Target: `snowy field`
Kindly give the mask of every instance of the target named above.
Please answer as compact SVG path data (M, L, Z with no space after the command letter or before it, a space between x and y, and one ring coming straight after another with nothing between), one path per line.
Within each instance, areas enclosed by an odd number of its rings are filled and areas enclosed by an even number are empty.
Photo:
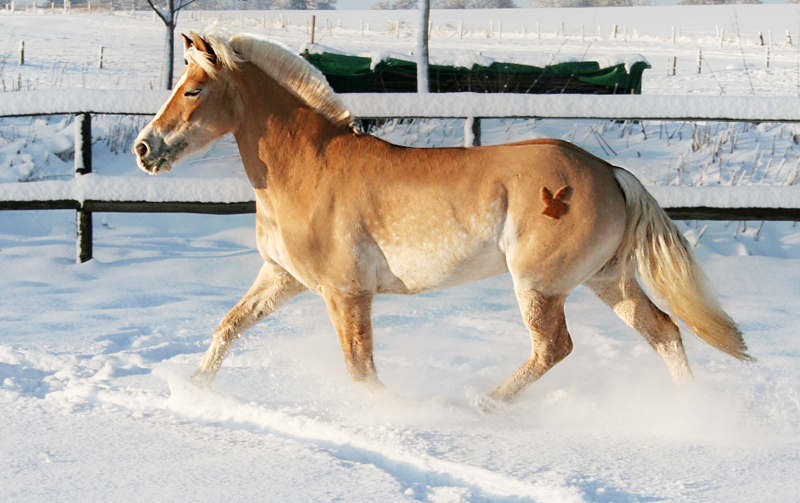
M793 223L680 222L731 316L739 322L757 364L741 364L687 335L685 342L697 383L677 391L655 352L586 289L578 289L567 302L567 317L575 352L500 413L485 416L472 407L472 398L498 384L529 355L530 345L507 275L450 290L409 297L379 297L374 308L376 365L391 394L370 398L348 380L335 333L320 298L302 295L256 327L238 345L223 366L213 392L194 390L185 380L199 362L217 323L248 288L261 263L254 246L253 216L95 214L95 260L75 265L74 211L0 212L0 324L0 501L49 502L167 501L524 502L706 502L799 501L800 453L800 232ZM478 11L434 11L431 57L441 63L486 59L532 63L644 55L654 67L644 72L644 95L780 96L795 104L800 86L800 7L788 5L726 7ZM637 173L648 185L793 186L797 178L800 130L789 124L567 122L518 120L485 124L485 143L545 136L563 137ZM144 90L160 83L163 28L146 13L63 15L0 12L0 76L5 91L87 88ZM73 126L68 117L0 120L0 183L71 177L68 153ZM366 55L413 52L415 12L319 12L316 42L337 50ZM229 12L183 15L180 29L200 31L215 19L228 28L266 34L298 50L309 41L306 12ZM126 147L141 119L96 118L95 171L104 176L140 176ZM460 144L464 139L457 123L390 123L376 132L394 141L418 145ZM169 177L244 177L233 146L227 141L196 159L178 164ZM19 41L25 41L26 63L18 65ZM759 34L771 45L769 68ZM104 69L96 68L100 45L104 46ZM697 51L703 51L703 72L697 73ZM667 75L676 56L677 75Z

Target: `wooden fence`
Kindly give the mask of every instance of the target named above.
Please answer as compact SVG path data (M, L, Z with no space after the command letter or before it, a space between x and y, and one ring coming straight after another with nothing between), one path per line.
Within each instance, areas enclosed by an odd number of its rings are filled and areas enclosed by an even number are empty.
M480 124L482 118L601 119L616 120L731 121L756 122L800 122L800 98L696 97L661 96L525 95L478 95L466 93L420 95L362 94L346 94L341 97L354 116L364 118L465 118L465 137L469 145L480 145ZM75 179L61 182L34 182L0 185L15 186L14 190L4 191L0 188L0 210L40 210L67 209L76 211L78 239L77 261L82 262L92 259L92 212L132 212L230 214L254 213L255 203L251 191L241 191L236 200L219 200L212 189L204 191L201 200L168 200L126 197L124 193L112 197L94 198L85 192L75 195L79 182L92 172L92 115L101 114L127 115L153 115L170 94L162 91L118 91L72 90L0 93L0 117L55 115L75 115ZM697 220L757 220L800 221L800 202L779 208L746 202L746 198L733 198L723 206L703 203L701 194L692 205L670 205L664 190L693 190L685 187L658 187L657 196L671 218ZM37 196L36 183L57 183L61 189L55 197ZM770 188L781 201L788 200L783 195L800 190L796 187ZM143 181L143 177L125 179L133 184ZM751 187L736 187L741 194ZM95 185L104 183L101 176Z

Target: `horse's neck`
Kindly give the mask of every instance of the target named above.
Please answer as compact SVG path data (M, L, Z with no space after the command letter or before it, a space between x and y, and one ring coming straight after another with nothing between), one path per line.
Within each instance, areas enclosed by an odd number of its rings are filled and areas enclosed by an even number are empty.
M319 156L325 151L325 145L333 138L346 132L342 127L336 125L310 108L303 102L252 65L244 65L238 85L244 112L235 135L249 179L256 190L266 188L269 180L280 180L288 178L306 178L314 175L311 171L320 168Z

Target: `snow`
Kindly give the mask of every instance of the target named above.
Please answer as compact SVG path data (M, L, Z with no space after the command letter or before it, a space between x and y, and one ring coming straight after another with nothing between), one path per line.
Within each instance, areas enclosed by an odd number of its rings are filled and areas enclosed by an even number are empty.
M38 90L16 93L0 93L0 116L21 116L35 114L40 114L44 111L53 115L80 112L111 114L132 114L151 115L158 111L163 104L168 98L170 93L163 91L126 91L122 92L113 90L67 90L57 89L55 90Z
M230 203L255 201L253 191L247 179L220 178L198 179L185 179L171 178L159 179L155 177L139 178L101 176L96 174L89 174L76 177L68 181L43 181L24 183L0 183L0 200L19 201L46 201L69 200L80 201L93 200L112 201L187 202Z
M675 96L601 95L543 95L458 93L422 95L411 93L351 93L341 95L341 99L355 117L515 117L626 119L689 119L694 120L715 119L786 122L800 122L800 97L688 96L679 99ZM0 116L19 116L45 113L52 115L85 112L101 114L127 114L154 115L170 95L164 91L51 90L0 94Z
M253 215L95 214L95 260L75 265L74 211L0 212L0 320L0 467L0 500L30 502L73 501L417 501L444 502L795 501L800 488L800 343L796 337L800 299L800 230L791 222L678 222L699 256L726 309L740 325L757 364L741 364L687 335L685 342L697 382L676 390L655 352L585 288L568 299L567 317L576 350L506 409L488 416L474 409L472 399L496 385L529 355L530 347L507 274L443 292L379 298L374 305L376 364L390 392L372 398L350 382L324 303L312 294L302 295L252 329L231 352L212 391L195 389L185 380L199 362L217 323L248 288L262 262L254 248ZM649 59L640 103L664 113L672 111L661 96L680 96L683 109L701 116L721 111L780 114L797 108L797 49L785 46L785 29L796 29L796 5L433 12L432 58L471 57L480 50L486 58L535 64L557 57L590 58L636 53ZM770 205L797 207L797 130L795 124L629 123L520 120L482 122L485 143L551 136L567 139L640 175L663 204ZM23 93L0 93L1 113L22 114L41 105L68 112L88 94L99 111L128 111L129 103L110 91L139 92L142 114L161 106L148 84L159 81L162 30L148 15L58 16L0 12L0 45L13 48L24 37L28 64L21 68L8 56L0 75L7 89L22 81ZM231 138L162 176L148 177L134 166L128 143L146 118L95 117L94 173L75 179L69 157L74 128L69 117L0 120L0 180L29 179L28 184L0 183L0 198L217 198L222 202L252 198ZM354 53L413 50L414 35L382 30L390 19L415 19L415 12L316 12L318 16L342 17L342 27L318 32L320 43ZM389 121L377 132L393 140L413 144L464 144L461 123ZM286 28L271 22L263 28L261 12L250 14L249 30L268 34L296 49L308 39L301 20ZM517 106L484 96L463 105L460 113ZM765 69L755 35L773 30L772 66ZM547 113L593 106L572 100L537 103ZM181 31L200 30L211 21L182 16ZM611 24L627 25L628 41L608 41ZM677 76L665 76L664 60L675 53L680 58ZM746 38L721 45L714 25ZM503 38L487 37L489 19L503 20ZM238 30L241 12L221 13L222 23ZM107 48L103 72L91 61L101 43ZM713 72L695 73L698 46ZM370 37L360 36L360 19L371 23ZM606 38L589 40L599 23ZM466 26L463 40L454 32L461 21ZM299 13L270 13L266 16L301 17ZM681 29L673 46L671 26Z
M605 95L601 96L583 95L540 95L459 93L424 95L401 93L383 93L379 94L341 94L343 102L355 117L536 117L540 118L667 119L681 120L686 119L702 120L712 118L736 120L800 121L800 98L795 97L691 96L680 97L672 96Z
M655 186L648 188L662 207L674 208L679 207L699 207L704 206L718 208L764 208L775 207L777 201L781 208L800 208L800 186L744 186L726 187L716 186L694 187L662 186Z
M621 65L625 66L626 71L630 72L633 66L637 63L645 63L650 64L646 57L637 53L632 53L624 54L625 53L612 56L610 56L595 58L601 68L611 67Z
M247 180L232 178L189 179L157 177L142 178L110 177L90 174L76 177L69 181L45 181L22 183L0 183L0 201L50 201L69 200L81 202L88 200L113 201L182 202L233 203L255 201L253 192ZM772 208L778 200L782 208L800 208L800 186L745 186L731 187L712 186L700 187L654 186L648 187L661 206L667 208L690 207L738 208Z

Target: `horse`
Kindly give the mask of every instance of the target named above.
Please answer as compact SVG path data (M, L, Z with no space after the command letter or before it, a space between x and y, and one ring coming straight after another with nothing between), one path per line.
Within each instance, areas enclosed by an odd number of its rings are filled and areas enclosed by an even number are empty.
M453 148L411 148L394 145L355 129L354 119L319 71L280 43L249 34L224 35L214 29L204 35L183 35L186 65L169 99L151 122L143 128L132 146L139 167L151 174L170 171L173 162L230 132L235 137L247 175L255 193L257 248L264 262L251 288L219 324L204 358L190 380L199 385L210 386L231 346L247 329L302 292L312 291L323 298L338 336L350 377L371 392L383 390L374 363L371 304L377 294L412 294L461 284L506 272L510 273L521 313L533 343L530 357L502 383L482 397L481 408L490 410L511 400L571 352L573 344L564 315L565 299L578 285L586 285L655 348L678 385L692 378L678 325L652 301L638 281L636 272L655 299L705 342L739 360L751 360L740 330L720 305L688 242L635 176L563 140L539 139L497 146Z

